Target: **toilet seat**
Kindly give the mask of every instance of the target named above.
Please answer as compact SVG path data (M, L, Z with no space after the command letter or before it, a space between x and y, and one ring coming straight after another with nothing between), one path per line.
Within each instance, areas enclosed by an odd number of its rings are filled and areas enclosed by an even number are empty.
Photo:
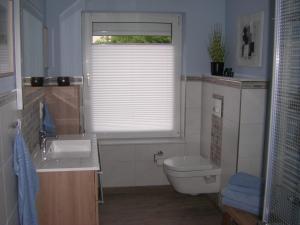
M169 158L164 161L164 165L167 169L175 171L189 172L190 171L200 171L212 169L214 166L210 161L199 156L200 157L194 156L186 156L182 157L175 157Z

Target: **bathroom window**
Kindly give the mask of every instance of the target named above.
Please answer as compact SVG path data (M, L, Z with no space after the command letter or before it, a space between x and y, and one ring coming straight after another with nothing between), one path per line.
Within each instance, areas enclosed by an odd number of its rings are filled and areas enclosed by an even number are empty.
M181 133L180 97L181 61L181 16L174 14L123 13L84 13L84 41L85 53L84 57L85 89L85 131L98 133L101 138L146 138L179 137Z

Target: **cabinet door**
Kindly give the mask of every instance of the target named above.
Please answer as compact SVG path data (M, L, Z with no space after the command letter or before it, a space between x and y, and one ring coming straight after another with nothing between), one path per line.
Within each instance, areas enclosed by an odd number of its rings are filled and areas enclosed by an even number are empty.
M94 178L95 195L96 196L95 200L96 204L95 208L96 212L96 224L99 225L99 215L100 217L99 212L99 174L100 173L96 172L94 174L95 180Z
M40 190L38 194L38 199L37 201L39 217L39 225L98 225L98 214L96 198L97 198L95 187L97 183L95 173L94 171L75 171L73 172L53 172L39 173L40 181Z

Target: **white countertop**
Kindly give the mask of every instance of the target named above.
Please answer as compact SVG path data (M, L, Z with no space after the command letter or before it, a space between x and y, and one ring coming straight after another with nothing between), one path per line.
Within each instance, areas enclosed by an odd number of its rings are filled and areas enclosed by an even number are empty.
M96 170L100 170L97 143L97 139L95 135L62 135L57 139L68 140L82 140L91 139L91 152L89 157L75 158L77 157L71 158L54 159L48 158L44 159L42 152L39 148L39 146L36 147L32 155L32 159L35 166L37 172L51 172L74 171L79 171Z
M236 81L243 82L257 82L268 81L268 79L262 76L253 76L247 75L235 74L234 77L218 76L207 74L202 75L202 77L212 78L222 80Z

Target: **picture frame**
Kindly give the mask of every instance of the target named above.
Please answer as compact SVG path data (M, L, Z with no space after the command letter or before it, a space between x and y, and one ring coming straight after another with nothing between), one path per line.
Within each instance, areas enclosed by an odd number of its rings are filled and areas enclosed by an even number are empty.
M262 67L262 59L263 37L264 13L263 11L248 15L241 16L238 18L237 31L237 46L236 53L237 65L239 66L258 67Z
M14 57L13 40L13 1L11 0L0 0L0 12L1 10L0 17L0 77L12 76L14 73L14 60L13 55Z

